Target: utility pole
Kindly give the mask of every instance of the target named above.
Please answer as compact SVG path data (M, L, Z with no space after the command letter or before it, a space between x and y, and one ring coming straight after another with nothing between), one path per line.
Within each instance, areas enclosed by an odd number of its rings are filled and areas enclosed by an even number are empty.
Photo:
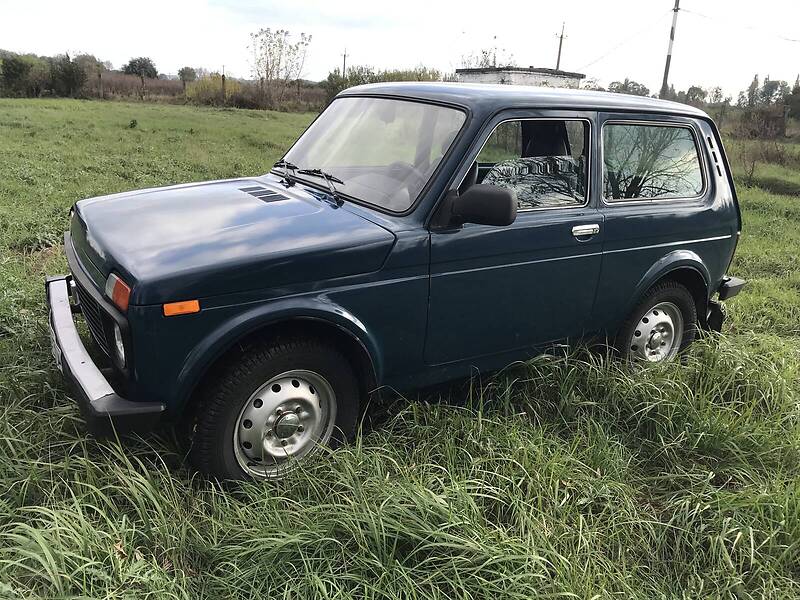
M565 23L562 22L562 27L561 34L555 34L559 39L558 54L557 59L556 70L560 70L560 62L561 58L563 41L565 37L564 32L565 27Z
M668 79L670 67L675 34L677 20L680 0L675 0L675 4L673 10L672 26L671 26L669 42L662 85L660 93L660 98L665 98L668 93Z
M347 55L347 51L346 47L343 54L343 56L342 78L346 78L346 63Z

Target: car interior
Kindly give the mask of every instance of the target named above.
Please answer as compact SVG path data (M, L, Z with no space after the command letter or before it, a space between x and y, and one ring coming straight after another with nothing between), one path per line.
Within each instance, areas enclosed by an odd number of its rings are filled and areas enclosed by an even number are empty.
M469 186L479 183L508 188L516 192L520 210L554 207L582 205L585 201L587 185L588 126L584 121L556 120L511 120L499 124L489 137L459 186L459 193L463 193Z

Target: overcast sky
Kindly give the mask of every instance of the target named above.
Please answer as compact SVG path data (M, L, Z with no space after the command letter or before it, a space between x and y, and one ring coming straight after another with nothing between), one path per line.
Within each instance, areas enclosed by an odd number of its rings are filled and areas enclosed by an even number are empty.
M284 28L313 35L304 76L317 81L342 62L341 53L347 48L349 64L366 64L381 68L411 67L421 63L448 72L460 66L461 57L481 48L497 46L499 56L510 53L519 66L554 67L561 22L567 22L561 68L583 72L605 84L627 76L647 85L653 93L659 90L668 40L673 0L547 0L472 2L461 0L406 0L389 2L345 0L137 0L122 2L111 0L0 0L0 49L41 54L88 52L119 67L131 57L142 55L153 57L160 72L175 73L182 65L199 66L241 77L250 76L249 33L261 27ZM793 83L800 70L800 0L681 0L670 81L680 90L696 83L708 88L718 85L733 96L748 84L756 72Z

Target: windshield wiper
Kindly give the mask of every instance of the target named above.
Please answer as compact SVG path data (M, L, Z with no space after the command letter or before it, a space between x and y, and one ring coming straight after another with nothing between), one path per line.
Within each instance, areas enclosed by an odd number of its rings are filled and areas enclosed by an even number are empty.
M292 163L283 159L282 159L273 164L273 168L281 168L284 170L283 177L289 187L294 184L293 175L290 175L290 171L297 171L298 167Z
M311 169L303 169L296 171L299 174L309 175L325 179L328 188L338 207L339 206L343 206L344 201L334 185L333 183L344 184L344 181L318 168Z

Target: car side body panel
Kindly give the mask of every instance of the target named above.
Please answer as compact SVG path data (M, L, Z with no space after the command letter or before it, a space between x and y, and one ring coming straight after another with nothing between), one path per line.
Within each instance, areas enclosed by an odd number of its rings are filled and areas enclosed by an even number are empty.
M694 269L706 281L706 301L716 291L730 262L737 242L739 223L734 199L724 172L718 171L705 139L712 134L709 124L696 118L665 115L638 115L606 113L600 115L601 127L608 122L650 123L689 127L695 137L703 168L705 182L703 193L696 198L647 201L611 201L601 197L601 204L605 219L603 262L594 310L594 319L600 331L612 332L624 319L648 288L669 273L680 268ZM597 186L602 189L602 162L595 171Z

